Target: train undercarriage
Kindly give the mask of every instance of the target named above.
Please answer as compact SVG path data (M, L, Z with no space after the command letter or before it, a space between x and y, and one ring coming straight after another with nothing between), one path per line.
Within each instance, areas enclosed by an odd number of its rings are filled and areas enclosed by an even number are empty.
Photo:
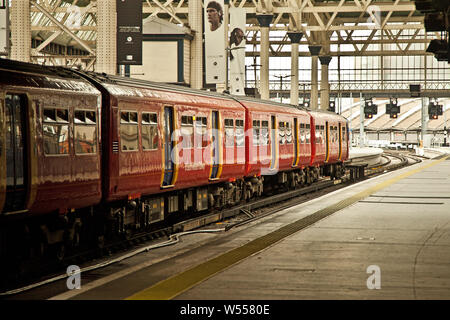
M343 163L338 163L321 167L307 167L265 176L259 176L206 186L162 194L158 196L137 198L111 204L77 210L64 214L53 213L44 216L27 219L17 219L6 224L8 228L3 227L0 231L0 257L2 261L15 262L0 266L7 274L23 265L29 265L31 261L35 263L48 259L59 261L79 250L96 247L100 249L109 241L121 239L129 239L136 233L154 230L204 213L210 209L219 210L260 197L265 194L273 194L281 190L285 191L306 186L316 182L322 176L328 176L332 179L338 179L344 175L345 169ZM4 268L8 265L9 270Z

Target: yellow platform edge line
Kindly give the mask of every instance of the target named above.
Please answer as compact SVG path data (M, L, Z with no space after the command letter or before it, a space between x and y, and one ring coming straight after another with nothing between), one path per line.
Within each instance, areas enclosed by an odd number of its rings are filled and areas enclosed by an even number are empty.
M174 298L182 293L203 282L220 272L225 270L244 259L270 246L292 234L297 232L296 227L305 217L248 243L200 264L180 273L159 282L125 299L128 300L169 300ZM365 198L374 193L410 176L440 163L450 157L447 156L443 158L421 166L420 167L401 174L360 192L349 198L345 199L318 211L308 216L337 212Z

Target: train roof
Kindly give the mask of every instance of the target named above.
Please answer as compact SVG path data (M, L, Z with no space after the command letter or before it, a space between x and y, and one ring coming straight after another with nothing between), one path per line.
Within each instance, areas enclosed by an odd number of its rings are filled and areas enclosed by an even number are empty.
M149 89L153 89L173 92L196 95L200 96L218 98L229 100L236 100L229 95L221 93L210 91L195 89L188 87L179 85L156 82L145 80L114 75L110 75L105 73L99 73L83 71L81 73L95 81L105 86L112 85L124 86L138 88Z
M273 106L304 111L312 113L318 113L338 117L345 118L333 112L322 110L311 110L303 107L290 104L285 104L269 100L263 100L251 97L233 95L225 93L195 89L188 87L178 85L155 82L145 80L107 74L84 71L80 71L68 68L55 66L46 66L7 59L0 58L0 71L15 72L25 73L34 76L35 81L25 81L17 85L62 89L60 90L84 91L97 92L87 79L94 81L106 88L112 85L146 89L150 89L213 98L218 98L226 100L233 100L240 103L248 102L262 105ZM6 78L11 85L12 79Z
M90 83L86 79L66 68L50 66L44 66L35 64L0 58L0 72L4 74L0 78L0 82L7 86L26 87L31 87L45 89L54 89L99 94L98 90Z
M46 66L30 63L0 58L0 70L6 70L26 73L43 75L55 77L82 79L82 77L73 72L67 68L51 66Z

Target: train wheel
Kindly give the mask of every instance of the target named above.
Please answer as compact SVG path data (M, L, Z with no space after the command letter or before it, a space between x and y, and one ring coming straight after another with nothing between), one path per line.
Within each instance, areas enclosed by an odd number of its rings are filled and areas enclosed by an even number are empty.
M58 262L62 262L64 260L66 253L66 248L64 243L59 243L55 245L55 256Z
M81 238L81 232L80 227L75 227L72 242L71 240L71 244L72 248L78 248L80 246Z
M97 241L97 248L99 249L103 249L105 244L105 239L103 235L102 236L98 236Z

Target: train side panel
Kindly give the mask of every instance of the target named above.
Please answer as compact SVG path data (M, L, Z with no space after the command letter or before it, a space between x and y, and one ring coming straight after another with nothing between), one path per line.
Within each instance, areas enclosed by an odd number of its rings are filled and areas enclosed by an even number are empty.
M1 180L2 192L0 199L3 214L24 213L29 215L53 212L65 213L71 210L85 207L99 203L101 198L100 147L101 142L98 138L99 130L100 93L86 81L78 77L47 72L35 66L9 61L2 61L0 65L1 79L8 81L1 84L2 116L1 134L3 143L1 156L2 168ZM15 72L22 69L28 73Z
M111 163L106 174L109 186L105 195L105 201L123 200L209 185L236 179L243 176L244 166L244 146L243 127L245 115L244 108L234 101L159 90L151 88L133 88L119 85L103 84L111 96L111 109L114 110L117 104L117 117L113 111L108 133L116 147L116 151L111 151Z

